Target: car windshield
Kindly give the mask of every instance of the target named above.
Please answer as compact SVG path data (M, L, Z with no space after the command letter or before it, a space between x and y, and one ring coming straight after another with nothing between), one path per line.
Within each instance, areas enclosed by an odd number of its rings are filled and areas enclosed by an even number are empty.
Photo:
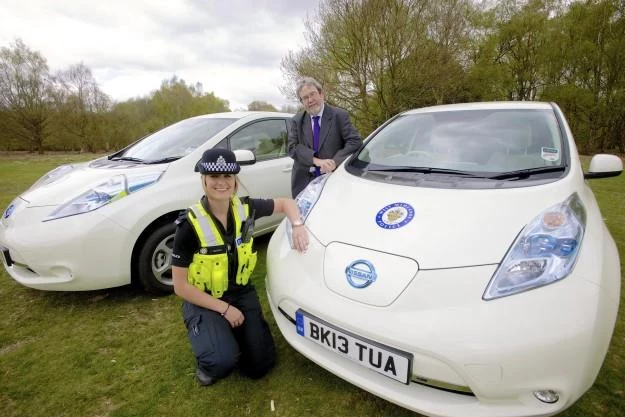
M565 168L563 161L563 146L559 126L553 111L538 109L481 109L477 110L460 110L407 114L398 117L385 126L370 140L350 163L351 171L367 172L371 171L453 175L465 178L476 178L492 180L517 180L535 173L559 176Z
M135 144L128 148L122 153L115 155L115 159L133 160L140 162L152 162L172 160L185 156L204 143L218 132L233 123L237 119L227 118L194 118L181 121L156 132L146 137Z

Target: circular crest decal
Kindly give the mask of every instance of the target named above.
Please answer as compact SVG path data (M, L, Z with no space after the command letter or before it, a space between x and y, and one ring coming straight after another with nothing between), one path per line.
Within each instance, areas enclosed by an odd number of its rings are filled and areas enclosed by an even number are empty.
M379 211L376 216L376 222L379 227L386 229L394 229L402 227L409 223L414 217L414 209L409 203L397 202L386 206Z

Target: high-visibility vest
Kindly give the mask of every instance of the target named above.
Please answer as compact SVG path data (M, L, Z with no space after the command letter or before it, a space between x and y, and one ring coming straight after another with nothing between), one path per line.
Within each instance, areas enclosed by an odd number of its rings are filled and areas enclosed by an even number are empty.
M228 288L228 263L227 246L217 226L210 215L206 211L200 201L189 208L187 216L200 241L200 250L194 254L192 262L188 267L187 281L202 291L210 291L212 296L220 298ZM249 205L241 202L236 196L231 199L231 203L236 232L235 241L238 258L238 267L236 275L236 283L240 285L246 285L255 267L258 253L252 251L253 239L246 243L242 243L241 226L249 215Z

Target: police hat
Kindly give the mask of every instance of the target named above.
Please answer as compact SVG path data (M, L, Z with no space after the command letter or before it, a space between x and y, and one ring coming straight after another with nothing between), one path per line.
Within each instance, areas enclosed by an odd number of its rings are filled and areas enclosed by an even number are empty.
M238 174L240 170L240 165L237 163L236 158L233 152L229 150L220 148L214 148L205 151L196 165L195 170L203 175L214 174Z

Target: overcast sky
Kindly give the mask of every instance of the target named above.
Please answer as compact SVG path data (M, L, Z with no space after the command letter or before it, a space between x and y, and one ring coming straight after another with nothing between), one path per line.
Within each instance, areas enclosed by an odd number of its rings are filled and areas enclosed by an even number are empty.
M52 72L82 62L91 69L101 89L115 100L122 101L129 98L146 96L160 87L161 81L175 75L189 83L201 82L205 92L214 92L218 97L228 100L232 110L244 108L254 100L264 100L279 108L285 104L297 104L287 100L277 89L286 82L280 69L280 62L289 50L297 51L304 46L304 22L307 16L313 17L317 10L319 0L105 0L100 2L85 0L0 0L0 47L10 47L18 37L31 49L39 52L46 58Z

